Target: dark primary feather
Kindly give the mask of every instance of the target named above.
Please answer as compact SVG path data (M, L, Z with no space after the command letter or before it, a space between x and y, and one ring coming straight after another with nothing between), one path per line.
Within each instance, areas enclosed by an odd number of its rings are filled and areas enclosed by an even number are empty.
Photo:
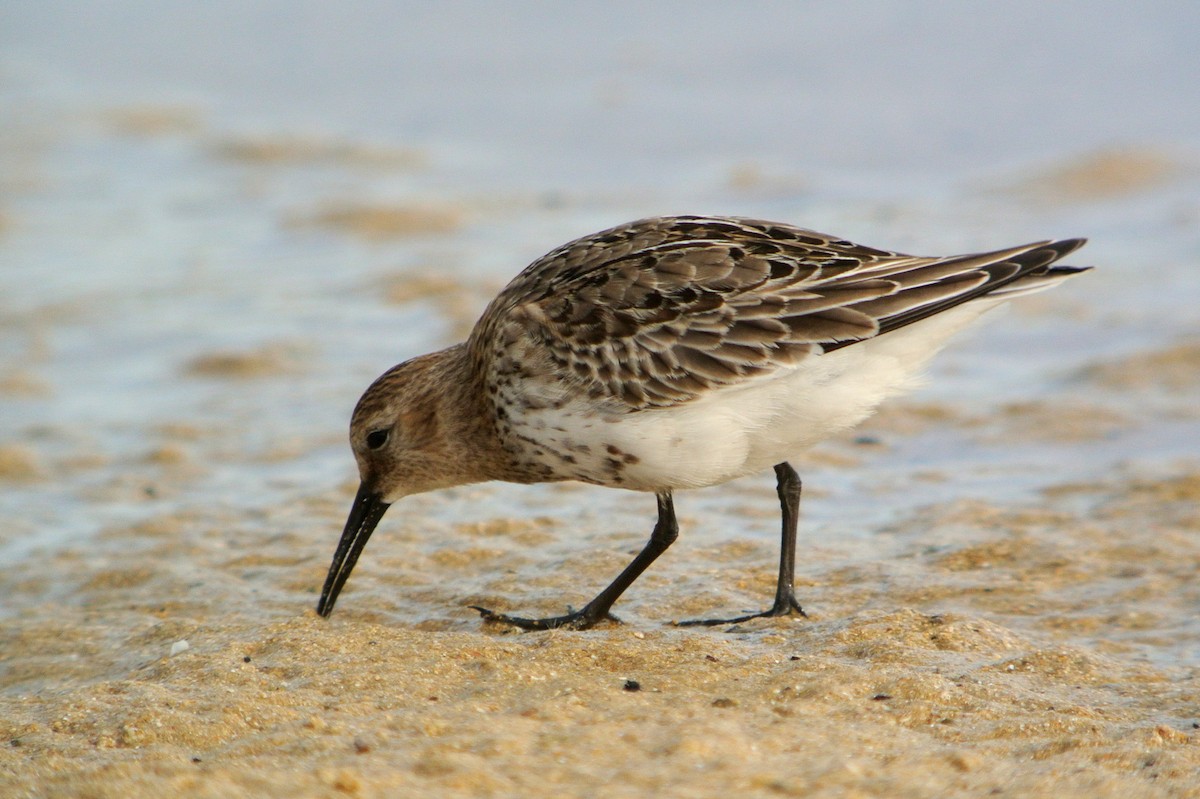
M468 342L479 368L486 369L498 352L486 352L484 342L523 342L542 350L556 368L592 396L616 399L632 409L680 404L708 389L763 375L816 353L825 352L893 330L993 291L1020 288L1025 280L1042 279L1074 270L1048 266L1084 243L1081 239L1036 243L988 253L927 259L871 248L804 229L754 219L723 217L664 217L637 221L570 242L532 263L491 303Z

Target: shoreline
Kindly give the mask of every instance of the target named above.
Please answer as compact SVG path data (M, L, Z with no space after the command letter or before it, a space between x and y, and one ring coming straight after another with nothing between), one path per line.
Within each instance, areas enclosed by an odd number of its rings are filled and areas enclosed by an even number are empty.
M551 791L564 796L621 796L632 790L676 797L701 794L919 796L950 793L1076 796L1188 796L1200 765L1200 667L1167 665L1192 637L1170 621L1199 601L1196 501L1200 498L1200 471L1161 480L1048 489L1044 509L1006 509L965 502L934 506L887 535L903 539L896 556L872 560L813 551L797 587L813 618L764 621L704 631L670 627L669 618L705 614L764 597L771 571L759 545L689 552L666 573L637 586L616 610L628 622L585 632L515 633L480 623L465 606L481 597L455 595L455 560L443 561L407 605L387 597L400 589L386 566L410 547L401 536L385 543L329 621L312 612L336 502L294 531L234 545L237 520L219 512L105 532L98 547L52 555L40 570L0 576L0 589L22 601L5 623L0 670L0 792L14 796L215 796L380 795L499 796ZM610 557L552 563L496 549L481 593L533 612L602 578ZM675 569L715 582L710 592L689 593L695 580L671 581ZM1130 529L1131 518L1155 527L1152 542ZM921 541L926 525L942 532L937 547ZM522 525L511 521L501 535L522 535ZM528 569L542 572L541 582L519 580Z

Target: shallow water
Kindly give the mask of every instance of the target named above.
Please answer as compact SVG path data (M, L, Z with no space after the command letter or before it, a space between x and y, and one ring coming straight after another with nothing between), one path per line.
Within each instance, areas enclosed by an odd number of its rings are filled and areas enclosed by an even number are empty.
M308 619L356 480L344 433L350 409L367 382L396 361L461 339L491 295L532 258L575 236L649 213L727 212L788 220L879 246L918 252L970 250L1050 236L1088 235L1092 242L1070 260L1098 269L990 319L938 357L926 388L796 461L805 482L798 585L812 624L722 632L661 631L668 620L756 607L771 593L778 507L769 474L678 497L683 536L616 608L627 627L551 640L553 670L575 691L587 690L572 665L608 648L603 675L673 676L711 714L714 696L741 707L725 720L735 750L748 754L779 705L779 652L805 656L805 681L890 694L902 660L928 681L942 668L982 677L1015 662L1027 681L956 707L1018 705L1032 717L967 728L953 741L961 756L854 721L880 751L943 759L930 773L960 775L965 785L1070 786L1070 769L1112 757L1105 790L1128 790L1133 749L1161 748L1159 787L1196 765L1194 684L1200 664L1197 515L1200 424L1200 108L1185 102L1200 72L1188 35L1200 21L1189 6L1059 5L1000 16L878 2L805 14L762 7L737 17L700 3L688 17L619 5L569 13L518 3L507 12L356 7L331 20L322 4L290 4L288 15L211 3L188 14L142 3L56 16L40 4L7 4L0 34L0 346L0 683L12 740L4 777L25 788L48 775L23 758L83 757L58 788L67 795L111 769L149 795L174 758L226 759L210 785L242 786L270 741L296 745L323 715L321 669L346 675L345 701L370 703L369 640L436 670L420 649L482 652L536 672L537 644L481 628L468 603L547 614L585 601L640 547L654 519L651 498L583 486L473 486L405 500L384 519L328 626ZM432 733L454 756L379 743L362 790L452 788L477 756L544 771L535 750L480 755L471 739ZM287 711L226 680L215 659L240 648L291 653L299 705ZM1055 713L1032 708L1040 691L1104 709L1110 719L1068 747L1064 732L997 733L1007 723L1051 724ZM675 673L662 659L670 647L733 648L749 693L712 688L700 672ZM125 706L99 698L94 686L147 698L168 689L198 704L158 724L177 733L139 739ZM853 784L870 794L920 793L920 769L872 783L875 764L838 776L815 761L772 788ZM494 696L514 732L529 708L553 717L550 698L512 688ZM682 757L719 760L666 715L657 745ZM314 786L349 777L332 738L312 756ZM214 719L212 691L231 691L257 728ZM465 671L460 693L438 718L452 726L474 701ZM945 617L962 638L930 651L930 619ZM894 32L905 14L928 60L916 61ZM1027 746L1044 747L1049 770L1016 775ZM905 730L938 695L911 685ZM820 725L858 706L828 703L802 710ZM602 723L629 733L648 710L628 709ZM1103 686L1106 673L1134 675L1132 697ZM646 781L668 787L664 759L642 764ZM60 722L74 706L90 708L95 724ZM352 730L375 722L365 711L342 723ZM211 741L178 731L212 723ZM187 638L191 652L168 658L171 643ZM728 762L731 789L748 789Z

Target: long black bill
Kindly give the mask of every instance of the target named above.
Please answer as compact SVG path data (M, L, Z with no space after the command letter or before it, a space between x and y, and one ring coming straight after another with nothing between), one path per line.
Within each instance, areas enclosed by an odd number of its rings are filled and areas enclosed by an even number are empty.
M317 608L318 614L325 618L330 615L339 594L352 571L360 554L378 523L390 505L382 501L380 494L370 490L365 482L360 485L330 567Z

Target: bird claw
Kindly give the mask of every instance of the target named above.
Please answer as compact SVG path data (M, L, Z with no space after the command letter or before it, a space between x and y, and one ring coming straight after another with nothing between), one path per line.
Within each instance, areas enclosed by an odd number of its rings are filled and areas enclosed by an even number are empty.
M603 618L620 624L620 619L607 613L598 618L586 608L580 611L573 611L561 616L536 619L506 615L480 606L472 605L470 607L479 612L485 623L505 624L529 631L541 631L559 629L583 630L590 628Z
M784 601L779 601L771 608L761 612L728 619L696 619L673 622L674 626L719 626L737 624L760 618L795 617L808 618L807 614L794 597L787 597Z

